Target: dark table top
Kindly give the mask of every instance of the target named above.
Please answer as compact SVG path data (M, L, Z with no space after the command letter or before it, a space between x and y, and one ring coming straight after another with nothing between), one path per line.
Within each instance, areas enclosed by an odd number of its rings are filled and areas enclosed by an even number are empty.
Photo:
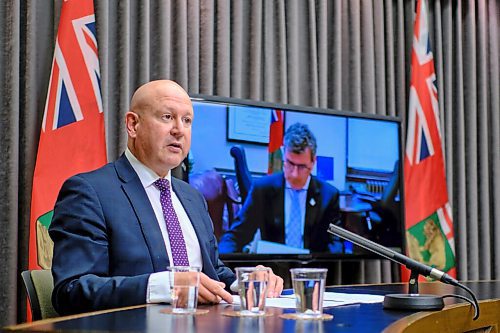
M211 306L199 306L199 309L209 309L208 314L192 316L174 315L162 313L161 310L170 308L170 305L151 305L121 309L117 311L102 313L95 313L35 322L31 324L13 326L8 329L19 329L23 331L29 331L48 332L90 331L165 332L201 332L205 333L248 332L381 332L393 323L414 313L410 311L397 311L383 309L382 303L374 304L358 304L324 309L324 312L334 316L333 320L327 321L298 321L279 318L279 314L295 312L291 309L266 308L272 316L256 318L234 317L223 316L224 312L235 309L232 305L223 304ZM327 291L384 295L390 293L407 293L407 284L381 284L376 285L329 287ZM476 293L478 299L493 299L500 298L500 281L480 281L464 283ZM437 282L430 283L420 283L420 293L441 295L450 294L457 294L468 296L464 291L455 287ZM463 301L456 299L447 298L445 302L448 306ZM470 307L471 317L473 314L472 306Z

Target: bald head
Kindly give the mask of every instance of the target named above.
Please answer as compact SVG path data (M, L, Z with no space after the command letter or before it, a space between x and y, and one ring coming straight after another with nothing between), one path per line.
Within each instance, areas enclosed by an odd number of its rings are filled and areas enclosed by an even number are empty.
M139 87L135 92L132 97L130 105L130 111L140 113L144 109L148 109L154 106L153 104L158 101L159 98L166 97L173 99L185 100L189 100L189 96L185 90L176 82L169 80L154 80L156 81L151 81Z
M128 136L127 146L138 160L162 177L166 175L169 170L179 165L189 152L191 139L191 125L194 115L191 101L186 91L174 81L166 80L158 80L146 83L137 89L132 98L129 111L126 115L126 124Z

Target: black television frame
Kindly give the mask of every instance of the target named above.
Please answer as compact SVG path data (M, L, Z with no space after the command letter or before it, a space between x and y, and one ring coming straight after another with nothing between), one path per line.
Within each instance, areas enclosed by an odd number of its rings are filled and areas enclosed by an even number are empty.
M405 253L406 239L405 234L406 230L405 215L404 165L403 161L405 148L403 138L402 120L401 117L386 115L372 114L327 108L304 106L289 104L277 103L212 95L198 94L188 94L193 102L204 102L218 104L233 104L245 106L278 109L284 111L300 112L313 114L337 116L349 118L367 119L387 121L397 123L399 136L398 140L399 148L399 186L401 239L401 248L391 248L397 252ZM341 259L354 260L380 258L379 256L357 246L359 251L353 254L341 253L328 253L290 254L272 254L240 253L220 254L220 259L224 261L234 262L242 262L275 263L277 259L282 262L305 264L316 262L329 262ZM263 144L237 140L227 140L231 142L241 142L258 145ZM226 132L228 125L229 117L226 117Z

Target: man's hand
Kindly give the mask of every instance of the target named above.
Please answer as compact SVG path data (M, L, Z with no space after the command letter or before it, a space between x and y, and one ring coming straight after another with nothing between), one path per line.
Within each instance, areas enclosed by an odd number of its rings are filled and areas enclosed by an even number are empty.
M228 303L232 303L233 299L230 293L225 290L225 283L217 281L210 278L206 275L204 273L200 273L200 281L198 293L198 303L203 304L215 304L220 303L221 300L224 300Z
M269 277L268 286L267 297L275 298L280 296L283 289L284 282L282 278L278 276L273 273L272 269L270 269L270 273ZM268 268L266 267L258 264L257 268Z

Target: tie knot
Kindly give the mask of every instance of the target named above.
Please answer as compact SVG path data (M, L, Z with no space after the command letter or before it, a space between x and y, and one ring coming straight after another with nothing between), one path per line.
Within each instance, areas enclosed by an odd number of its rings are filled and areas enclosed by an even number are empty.
M170 190L169 189L169 182L167 179L159 178L154 183L157 188L162 192Z

